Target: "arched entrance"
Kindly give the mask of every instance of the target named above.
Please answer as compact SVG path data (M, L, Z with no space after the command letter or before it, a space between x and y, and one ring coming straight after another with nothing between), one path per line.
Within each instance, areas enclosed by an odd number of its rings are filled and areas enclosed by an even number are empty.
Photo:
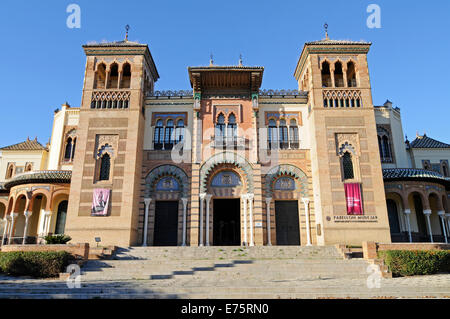
M154 246L169 246L186 245L187 229L187 204L189 193L189 180L187 175L182 168L172 165L163 165L152 169L146 178L145 197L145 210L142 234L143 238L142 243L144 247L148 244Z
M391 235L399 235L401 231L400 228L400 223L398 215L397 203L392 199L387 199L387 206L389 222L391 233Z

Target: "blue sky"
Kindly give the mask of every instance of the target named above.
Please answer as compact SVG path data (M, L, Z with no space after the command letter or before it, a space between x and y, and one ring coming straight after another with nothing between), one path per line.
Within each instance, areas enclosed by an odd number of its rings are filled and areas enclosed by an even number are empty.
M131 25L129 40L148 43L161 77L155 89L190 89L187 66L208 64L210 53L214 53L214 62L219 65L237 64L241 52L245 65L265 66L265 71L262 88L293 89L297 87L293 73L304 42L322 39L324 35L323 23L329 23L329 36L334 39L364 40L374 42L368 57L375 106L380 105L388 99L401 108L404 131L412 141L418 131L436 139L449 143L450 74L448 59L450 55L450 1L393 1L329 0L314 1L216 0L164 1L113 0L105 1L66 0L42 1L2 0L0 6L1 61L0 84L1 92L0 147L36 137L44 145L50 137L54 110L67 100L72 106L80 106L85 60L81 45L90 41L123 40L125 24ZM369 29L366 24L367 5L377 3L381 9L381 29ZM66 8L73 2L81 7L81 29L68 29Z

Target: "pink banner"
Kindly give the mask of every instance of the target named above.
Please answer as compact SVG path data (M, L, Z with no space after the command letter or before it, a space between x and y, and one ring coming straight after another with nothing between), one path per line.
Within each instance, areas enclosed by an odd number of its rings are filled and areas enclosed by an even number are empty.
M350 215L363 215L362 201L361 192L361 188L360 184L354 183L350 184L345 184L345 191L347 206L347 214Z
M93 195L93 199L91 213L92 216L106 216L108 213L109 202L110 194L110 190L108 189L94 189Z

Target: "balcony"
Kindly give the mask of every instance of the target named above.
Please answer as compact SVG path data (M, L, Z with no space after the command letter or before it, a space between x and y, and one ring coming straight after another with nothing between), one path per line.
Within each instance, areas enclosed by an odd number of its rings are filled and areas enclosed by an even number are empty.
M222 149L226 148L241 149L246 149L247 147L247 139L243 138L244 137L230 136L211 136L212 147Z

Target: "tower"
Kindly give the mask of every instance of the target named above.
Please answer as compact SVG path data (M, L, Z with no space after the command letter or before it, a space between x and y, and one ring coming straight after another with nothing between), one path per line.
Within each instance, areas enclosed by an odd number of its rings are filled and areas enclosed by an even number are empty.
M318 244L346 243L351 244L359 244L363 241L390 242L390 236L380 158L378 151L377 135L367 58L371 43L365 42L330 40L327 33L325 40L306 43L299 59L294 75L301 90L309 91L308 116L310 124L311 148L311 165L313 177L314 200L316 209Z
M74 161L66 230L75 242L85 242L94 243L95 237L100 237L102 244L131 245L137 243L138 215L140 200L140 188L144 130L144 114L143 110L145 96L153 91L154 84L159 76L151 54L147 45L129 41L126 36L125 41L83 45L87 58L78 130L77 150Z

